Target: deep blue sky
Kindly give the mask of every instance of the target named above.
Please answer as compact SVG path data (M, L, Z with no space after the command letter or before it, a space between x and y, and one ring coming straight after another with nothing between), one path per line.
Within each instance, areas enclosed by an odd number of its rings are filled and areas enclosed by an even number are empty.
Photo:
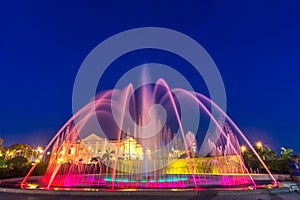
M83 60L92 49L102 41L119 32L129 29L147 26L156 26L170 28L185 33L199 42L208 52L214 60L220 71L226 87L228 107L228 113L251 141L260 140L278 151L281 145L293 149L300 154L300 25L300 1L283 1L250 1L246 3L242 1L183 1L184 3L153 1L146 3L142 1L127 3L122 1L109 4L96 1L87 1L63 3L59 1L34 1L30 2L14 1L0 2L0 133L6 145L14 143L46 144L55 133L72 115L72 89L76 74ZM129 63L141 64L145 62L158 61L172 65L172 59L164 56L157 56L152 53L138 53L138 56L131 56L122 63L125 67ZM111 74L106 76L117 76L125 69L116 64L110 70ZM183 68L185 74L193 74L187 67ZM192 81L197 85L197 77L192 77ZM105 83L109 89L110 83ZM201 86L197 89L201 92Z

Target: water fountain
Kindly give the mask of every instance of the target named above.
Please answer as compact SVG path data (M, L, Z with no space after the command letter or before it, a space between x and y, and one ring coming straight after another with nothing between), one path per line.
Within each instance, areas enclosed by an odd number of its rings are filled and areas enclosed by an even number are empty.
M257 184L245 166L241 155L239 139L248 145L254 152L269 175L272 182L276 185L276 181L264 163L236 124L217 105L204 95L182 89L170 89L164 79L160 79L154 84L148 84L134 91L131 84L122 90L112 90L101 93L73 116L57 133L50 142L45 150L52 149L46 172L40 181L40 188L51 189L56 187L65 188L101 188L105 189L140 188L146 189L153 188L157 189L164 188L190 188L194 189L216 187L250 187L255 188ZM200 110L200 115L186 119L199 125L199 130L189 126L188 122L183 124L183 114L180 109L186 106L190 109L188 113L192 114L193 110ZM95 110L98 122L102 128L102 132L95 132L89 121L93 112ZM23 188L27 188L31 174L38 163L37 161L21 184ZM205 137L197 137L203 130ZM211 113L212 108L216 109L218 113ZM179 104L184 101L186 105Z

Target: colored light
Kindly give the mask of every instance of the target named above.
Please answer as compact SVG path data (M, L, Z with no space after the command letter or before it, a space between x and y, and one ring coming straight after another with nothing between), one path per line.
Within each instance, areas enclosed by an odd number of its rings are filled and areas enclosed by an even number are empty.
M158 179L157 182L165 182L164 179Z
M28 185L27 183L27 189L35 189L40 185L34 184L29 183Z
M247 151L247 150L246 146L242 145L244 146L241 146L241 152L243 153Z
M186 177L182 177L178 179L182 181L187 181L187 178Z
M245 146L231 145L231 138L235 139L235 132L236 130L247 145L255 154L268 173L272 176L262 160L257 153L257 147L260 151L264 151L262 142L257 142L255 149L225 113L224 116L229 124L227 129L227 123L224 124L225 128L219 125L218 121L203 104L199 98L201 94L193 94L181 89L175 90L187 96L205 111L208 116L214 123L220 134L220 142L216 142L210 141L208 144L212 146L212 150L211 157L198 158L199 155L192 158L187 152L194 152L187 147L179 113L177 108L177 104L171 92L167 90L166 98L169 105L165 108L169 108L177 119L182 138L172 147L172 151L158 156L148 156L152 153L150 149L142 149L142 144L137 140L132 137L128 139L121 139L123 143L105 139L103 144L96 138L97 150L93 147L89 146L84 147L84 139L78 140L78 130L73 129L72 118L55 136L49 146L54 145L53 152L50 157L49 165L46 173L43 178L43 182L48 188L54 185L64 186L77 185L81 186L87 184L108 188L140 187L144 188L179 187L185 183L190 187L194 187L195 189L203 183L208 184L222 183L226 185L236 185L244 182L243 176L250 175L239 152L248 151ZM132 104L141 105L145 112L136 114L148 114L148 107L154 103L149 100L156 99L155 90L146 96L147 92L146 89L142 95L144 101L140 102L139 100L132 99ZM163 127L160 137L155 138L153 146L158 146L169 143L173 133L169 133L168 127ZM115 104L122 106L122 101L127 102L123 97L130 97L131 84L124 92L120 91L120 104ZM112 101L104 95L94 101L96 108L104 102ZM111 153L104 161L103 154L104 149L110 149L109 147L114 148L115 153ZM163 80L158 80L157 85L168 88L167 83ZM21 184L26 182L37 163L38 159L32 168ZM210 100L206 100L208 104L215 107L222 115L223 111L216 106ZM235 176L239 173L243 174L241 178L232 178L229 173L231 173ZM138 157L139 153L146 152L145 157ZM87 110L81 110L80 114L89 114ZM98 162L90 162L92 156L94 156ZM82 150L80 156L73 153ZM16 153L7 151L7 155L13 155ZM135 126L134 132L141 132ZM153 119L153 124L161 119ZM160 164L163 164L164 168L159 170ZM125 184L129 182L138 182L135 184ZM43 150L48 154L48 147ZM123 107L118 106L117 109L123 110ZM225 164L229 159L230 166ZM171 162L166 165L166 159ZM41 146L37 151L42 152ZM230 131L230 128L234 128L235 131ZM90 176L95 177L95 179L88 178ZM134 133L138 136L142 133ZM139 120L143 120L143 115ZM144 125L144 120L140 122ZM161 124L156 124L158 128ZM119 138L123 138L120 133ZM188 154L182 158L183 154ZM106 95L110 96L109 91ZM100 112L105 110L96 110ZM92 155L86 153L92 153Z
M259 140L256 144L256 147L259 149L261 149L263 146L262 142L260 141Z
M111 177L107 177L103 179L106 181L109 182L113 181L112 180L112 178Z

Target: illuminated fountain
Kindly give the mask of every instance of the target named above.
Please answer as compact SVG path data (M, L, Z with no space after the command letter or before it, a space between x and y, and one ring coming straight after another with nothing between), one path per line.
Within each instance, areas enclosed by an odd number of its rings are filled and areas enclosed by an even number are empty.
M41 188L50 189L55 187L68 188L99 188L110 189L133 188L189 188L224 187L250 187L255 188L257 184L245 166L241 154L239 140L248 145L254 152L269 175L272 183L277 184L274 178L262 160L241 131L229 117L213 102L202 94L188 91L183 89L170 89L164 80L160 79L154 84L144 85L135 91L130 83L124 90L111 90L98 94L95 99L80 110L61 128L50 142L44 152L51 148L52 150L46 172L40 181ZM38 162L36 162L22 183L22 188L27 188L30 176ZM97 122L101 127L100 131L91 123L92 113L96 113ZM184 117L183 108L187 109L190 116L183 124ZM196 122L198 130L192 127L188 122ZM192 114L196 110L200 111L199 115ZM214 108L218 113L210 112ZM198 137L201 133L204 137Z

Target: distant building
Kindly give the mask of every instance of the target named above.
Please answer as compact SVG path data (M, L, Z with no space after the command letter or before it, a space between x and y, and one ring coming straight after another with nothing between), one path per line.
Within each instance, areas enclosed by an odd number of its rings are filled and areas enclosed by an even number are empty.
M173 143L171 137L170 130L164 129L160 134L152 138L144 140L138 140L134 137L124 136L120 141L103 138L94 133L91 134L82 139L69 141L67 140L63 141L62 145L60 150L56 149L56 158L57 162L77 162L87 163L91 162L92 158L99 160L109 159L110 160L142 160L165 159L174 159L186 157L188 152L191 157L197 157L198 153L197 143L194 135L192 132L188 132L186 136L187 145L187 149L186 149L182 138L177 138ZM161 141L168 141L168 143L161 143ZM170 147L165 148L169 142Z
M105 154L110 154L110 159L113 160L119 159L126 160L144 160L144 148L139 144L137 142L133 137L128 137L118 142L117 140L109 140L105 138L102 138L97 135L93 133L75 143L64 142L58 156L58 162L65 162L78 161L86 163L90 162L91 158L97 158L101 159Z

